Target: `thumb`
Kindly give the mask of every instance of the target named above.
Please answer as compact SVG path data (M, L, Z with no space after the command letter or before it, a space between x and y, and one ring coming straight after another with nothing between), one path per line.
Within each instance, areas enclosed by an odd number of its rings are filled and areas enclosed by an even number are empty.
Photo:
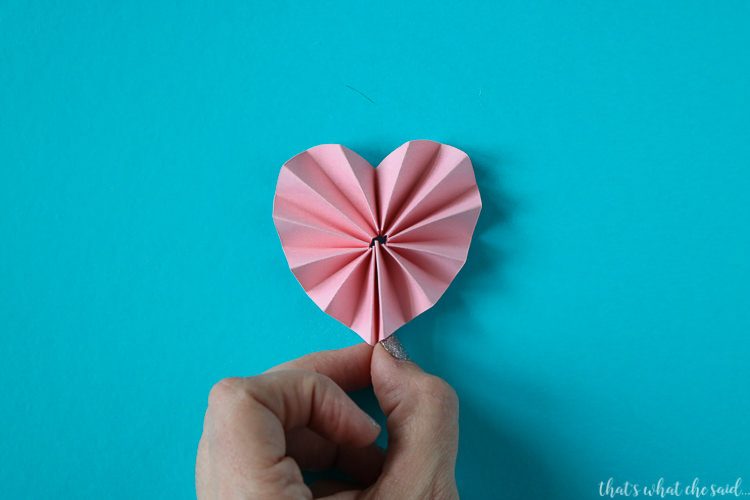
M403 359L396 359L379 342L374 349L371 361L371 373L374 392L387 419L387 427L389 436L388 451L381 478L395 483L396 490L404 493L419 491L437 493L437 491L455 490L454 472L458 441L458 398L453 388L440 378L426 373L416 363ZM383 342L389 345L389 350L403 358L403 349L393 335Z

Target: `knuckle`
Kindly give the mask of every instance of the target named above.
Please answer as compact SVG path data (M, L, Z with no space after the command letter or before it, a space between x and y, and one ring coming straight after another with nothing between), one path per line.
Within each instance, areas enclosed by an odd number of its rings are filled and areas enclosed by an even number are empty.
M312 371L301 371L299 374L305 387L311 390L323 391L324 392L331 388L329 387L335 384L331 378L324 374Z
M269 491L262 493L268 493L260 496L264 498L298 498L305 499L312 498L309 490L305 485L301 470L295 460L290 457L285 457L278 462L260 473L260 483L270 486Z
M419 379L417 386L420 396L435 402L447 410L455 410L458 406L458 396L454 389L444 380L436 376L431 375L427 375Z
M314 372L302 371L296 371L295 375L297 378L299 386L304 394L314 394L317 389L320 382L320 375Z
M299 358L300 363L299 364L300 366L305 368L310 371L317 371L320 365L325 363L320 363L328 357L328 351L319 351L321 352L307 354Z
M332 392L328 387L324 386L321 391L321 401L320 399L321 410L329 424L331 430L334 435L341 435L349 424L349 419L351 416L344 406L341 401L337 401Z
M323 374L312 372L305 372L301 374L300 384L304 393L309 395L313 398L312 406L319 408L333 433L338 435L348 424L348 416L343 407L340 400L337 396L339 391L337 386L331 378Z

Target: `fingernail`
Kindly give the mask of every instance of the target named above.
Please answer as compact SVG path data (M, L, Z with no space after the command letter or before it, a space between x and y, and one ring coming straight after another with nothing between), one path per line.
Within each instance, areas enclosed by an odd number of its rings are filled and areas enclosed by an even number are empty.
M380 424L371 416L368 413L367 415L370 421L370 424L377 429L380 430L381 428Z
M409 360L408 355L404 347L398 339L395 334L379 342L384 348L393 358L400 360Z

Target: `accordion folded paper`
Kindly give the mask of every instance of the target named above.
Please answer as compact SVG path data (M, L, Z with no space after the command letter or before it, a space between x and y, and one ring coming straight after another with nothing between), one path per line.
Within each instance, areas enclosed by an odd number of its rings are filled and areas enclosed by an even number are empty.
M470 158L454 147L430 141L409 141L391 153L375 168L356 153L340 145L322 145L311 148L287 161L281 169L275 194L273 216L283 249L292 272L313 301L324 311L349 327L370 344L385 339L406 323L435 304L465 263L473 232L481 209L481 201Z

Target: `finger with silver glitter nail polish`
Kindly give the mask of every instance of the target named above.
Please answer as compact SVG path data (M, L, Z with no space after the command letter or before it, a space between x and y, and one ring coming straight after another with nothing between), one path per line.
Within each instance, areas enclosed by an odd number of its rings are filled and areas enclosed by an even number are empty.
M404 347L395 334L379 342L383 347L390 355L396 359L401 360L409 360L408 355Z

